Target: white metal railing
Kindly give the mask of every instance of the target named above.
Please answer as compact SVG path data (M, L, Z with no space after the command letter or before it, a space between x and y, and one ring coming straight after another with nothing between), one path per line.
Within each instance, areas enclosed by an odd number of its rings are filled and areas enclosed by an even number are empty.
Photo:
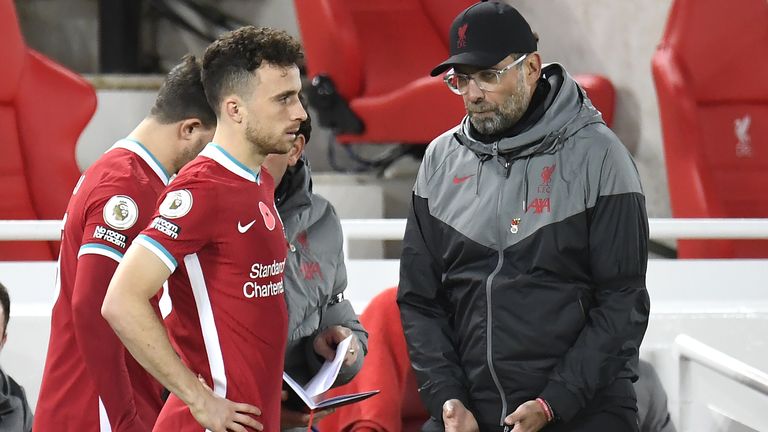
M679 406L680 410L678 420L681 431L686 431L690 425L686 424L688 420L686 409L690 404L692 396L686 379L690 379L690 375L685 373L690 363L696 363L726 378L756 391L768 397L768 374L707 345L685 334L681 334L676 337L674 342L679 361L679 380L678 384Z
M685 334L680 334L675 339L675 345L681 361L689 361L697 363L721 375L755 390L767 396L768 396L768 374L757 369L707 345Z
M655 240L666 239L768 239L768 219L691 219L669 218L649 218L650 238ZM344 219L341 221L344 234L344 250L347 254L349 240L399 240L403 238L406 223L404 219ZM27 221L17 220L0 220L0 240L59 240L62 222L58 220Z
M768 239L768 219L694 219L652 218L649 221L651 239ZM346 239L365 240L401 240L405 230L405 219L342 219L342 226ZM0 240L59 240L62 223L58 220L0 220Z
M27 240L56 240L60 239L62 226L62 220L0 220L0 241Z
M768 219L685 219L649 218L650 238L655 240L664 239L768 239ZM345 219L341 221L345 237L345 247L349 239L364 239L399 240L403 238L405 227L405 219Z

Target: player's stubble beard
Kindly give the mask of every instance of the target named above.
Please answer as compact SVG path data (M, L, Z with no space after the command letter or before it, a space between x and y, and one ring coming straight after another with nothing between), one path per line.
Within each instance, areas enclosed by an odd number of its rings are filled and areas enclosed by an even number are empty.
M485 100L476 103L468 102L466 106L470 121L476 130L484 135L493 135L498 134L512 127L520 120L527 109L531 98L531 92L525 84L525 79L524 74L519 73L516 85L515 93L508 97L503 104L494 106L494 104ZM494 115L480 118L473 113L477 112L490 112Z
M292 146L292 142L286 141L284 145L280 140L285 138L283 136L271 138L265 134L262 128L252 125L251 121L246 121L245 136L248 142L250 142L256 149L258 153L263 155L274 154L284 154L288 152Z

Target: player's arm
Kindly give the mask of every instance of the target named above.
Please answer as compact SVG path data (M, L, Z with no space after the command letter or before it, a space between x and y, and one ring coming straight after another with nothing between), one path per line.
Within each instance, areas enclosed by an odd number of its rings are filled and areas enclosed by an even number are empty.
M162 323L153 310L150 300L172 272L160 258L140 244L133 244L128 250L110 283L102 308L102 314L137 361L162 384L188 405L192 414L202 426L215 432L245 431L245 425L262 431L263 426L248 414L261 415L259 408L247 404L231 402L217 395L192 373L181 361L173 350Z
M125 366L125 351L123 345L109 325L103 318L100 311L107 287L122 255L116 250L106 246L92 244L83 246L78 263L74 288L72 296L72 315L76 342L88 372L94 384L114 431L126 432L130 431L143 432L150 429L152 424L143 424L142 421L149 421L153 419L139 419L137 411L131 381ZM90 249L101 254L88 253Z
M132 381L125 363L125 348L101 314L101 308L109 282L127 247L140 231L147 218L140 214L140 209L151 208L154 203L141 201L146 195L130 189L127 185L107 185L102 186L88 198L89 205L84 211L85 219L82 244L78 252L75 282L72 291L72 313L75 341L101 403L108 417L113 430L117 432L142 432L151 428L155 418L141 418L142 413L137 407Z

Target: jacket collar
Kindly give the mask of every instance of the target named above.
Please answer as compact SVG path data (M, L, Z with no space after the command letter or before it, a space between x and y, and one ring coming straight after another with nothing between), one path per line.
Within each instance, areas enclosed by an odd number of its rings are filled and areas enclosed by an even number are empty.
M6 415L14 410L11 398L13 397L12 391L13 392L9 377L0 368L0 416Z
M473 138L468 116L464 117L459 129L454 135L460 143L480 156L500 156L516 158L529 156L548 151L564 138L569 137L588 124L603 122L600 113L594 108L584 92L560 64L554 63L543 66L542 75L550 84L551 90L545 102L548 106L543 115L532 125L526 130L516 135L503 137L489 145Z
M311 170L309 163L303 154L295 166L288 167L280 183L276 188L275 193L275 200L278 211L287 218L295 213L299 213L311 205L312 184L311 175Z

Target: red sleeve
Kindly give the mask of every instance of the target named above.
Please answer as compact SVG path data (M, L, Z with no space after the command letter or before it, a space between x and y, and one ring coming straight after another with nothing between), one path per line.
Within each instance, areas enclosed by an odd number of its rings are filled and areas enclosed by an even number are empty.
M85 218L83 236L80 250L78 256L89 254L103 255L119 261L133 240L147 224L154 207L156 196L150 191L142 191L138 186L130 185L115 185L103 187L98 191L99 195L89 200L88 207L83 214Z
M173 273L183 258L202 249L215 236L216 204L215 194L210 192L210 187L201 181L187 181L181 180L173 183L166 191L161 199L160 203L148 226L137 238L137 242L148 249L161 259Z
M101 314L101 307L110 281L119 262L135 237L147 223L155 202L154 194L135 185L115 185L104 187L98 190L99 195L91 199L85 212L83 240L79 251L75 282L72 295L72 315L76 341L88 372L94 383L97 391L114 431L127 432L143 432L150 430L155 418L138 418L132 380L125 363L126 351L119 339Z
M138 419L134 392L125 362L125 348L107 322L102 318L100 310L110 280L118 264L113 259L93 254L85 254L79 259L72 301L72 314L77 344L88 372L95 385L101 402L106 410L113 431L128 432L128 431L145 432L151 429L154 419Z

